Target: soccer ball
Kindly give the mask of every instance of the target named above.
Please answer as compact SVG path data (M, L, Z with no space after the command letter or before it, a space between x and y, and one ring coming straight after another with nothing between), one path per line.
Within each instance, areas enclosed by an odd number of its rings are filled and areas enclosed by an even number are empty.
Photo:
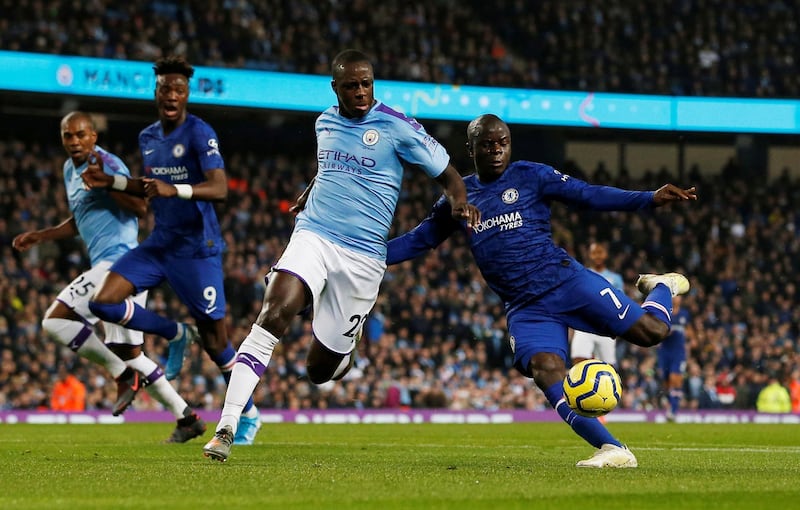
M570 369L563 383L564 396L567 403L576 413L586 417L597 417L605 415L613 410L621 400L622 390L620 378L614 367L608 363L595 359L589 359L578 363Z

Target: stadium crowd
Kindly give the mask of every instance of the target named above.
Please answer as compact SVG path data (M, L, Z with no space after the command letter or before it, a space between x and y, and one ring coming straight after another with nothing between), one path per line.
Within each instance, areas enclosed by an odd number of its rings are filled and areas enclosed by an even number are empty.
M683 408L721 408L754 409L758 392L774 376L791 389L800 412L800 357L797 353L800 291L794 277L800 269L800 182L784 177L771 181L745 182L731 166L712 177L694 167L687 177L703 197L695 206L642 213L588 213L555 206L553 220L555 240L580 259L591 240L607 241L612 256L610 266L623 275L629 295L639 297L633 284L638 272L684 271L694 285L683 304L694 318L687 330L688 367ZM455 237L434 253L389 269L378 302L368 321L355 370L341 382L315 386L304 377L304 362L311 335L308 322L299 321L278 348L255 396L259 408L299 409L318 408L443 407L454 409L543 409L548 406L542 393L512 369L501 303L485 286L462 239ZM0 141L0 263L0 408L47 409L54 385L69 371L86 386L86 409L108 409L113 402L115 385L109 375L46 338L40 324L44 311L60 289L89 264L79 239L42 245L22 254L11 250L11 241L18 232L53 224L67 215L61 172L63 148L42 142ZM228 168L251 170L231 174L229 200L219 211L228 246L225 263L229 332L235 343L244 338L261 305L266 271L277 259L294 222L289 207L316 170L311 150L303 156L235 152L227 154ZM619 342L620 372L626 388L623 407L631 409L659 409L663 397L655 366L655 349L643 349ZM195 344L178 386L181 395L195 406L219 410L225 385L215 367ZM405 232L423 218L439 190L416 172L407 174L393 232ZM613 177L604 167L584 170L568 162L563 170L588 180L634 189L652 189L674 177L652 171L633 182L624 171ZM171 316L186 319L186 310L165 286L151 293L148 306ZM166 340L146 335L145 348L155 359L166 356ZM141 165L134 149L119 144L110 148L124 157L136 176ZM133 407L158 409L158 404L141 393ZM142 219L142 233L152 226Z
M438 0L431 2L324 2L269 0L134 0L123 3L103 1L65 2L50 0L3 0L0 12L0 49L7 50L151 61L167 52L183 53L193 64L328 75L332 48L356 47L374 56L376 76L386 79L477 85L655 94L781 97L800 96L800 76L795 72L799 35L800 3L784 0L741 2L734 0L693 0L642 2L613 0L603 2L542 0L533 3L520 0Z

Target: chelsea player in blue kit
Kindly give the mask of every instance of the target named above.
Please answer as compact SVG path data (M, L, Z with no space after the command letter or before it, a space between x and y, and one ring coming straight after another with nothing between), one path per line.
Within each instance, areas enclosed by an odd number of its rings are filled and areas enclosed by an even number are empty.
M659 373L666 393L669 406L666 415L668 420L674 421L678 412L683 395L683 386L686 369L686 337L685 330L690 321L691 317L688 311L681 307L682 296L676 296L673 300L672 326L669 335L659 344L657 353Z
M89 310L89 300L114 262L138 245L138 218L146 215L147 207L144 199L117 191L100 189L86 189L80 175L91 166L106 171L111 178L116 175L126 177L131 174L125 164L115 155L96 145L97 133L90 115L83 112L71 112L61 120L61 136L63 147L69 155L63 166L64 182L71 216L57 226L24 233L14 238L13 245L17 250L26 250L39 243L80 235L86 244L92 267L80 275L61 291L41 322L49 335L81 356L106 368L117 379L118 397L113 409L114 416L122 413L142 386L178 419L179 424L167 442L184 442L180 419L193 412L166 380L160 367L142 352L143 333L105 322L105 344L100 340L93 328L99 319ZM146 300L146 291L131 299L142 306ZM194 427L206 428L201 419Z
M107 277L90 302L90 310L103 319L170 339L166 378L173 379L179 375L187 342L199 340L206 352L221 370L225 379L229 380L236 353L228 338L224 319L226 306L223 284L222 256L225 248L213 202L223 202L227 196L227 179L217 137L210 125L187 111L190 78L194 75L194 68L180 57L164 57L153 66L156 78L155 99L160 119L143 129L138 138L146 178L130 179L123 176L108 176L91 168L82 176L89 187L104 187L149 197L155 220L155 229L138 247L127 253L112 266ZM142 290L154 288L166 280L197 322L195 327L170 320L133 302L131 297ZM259 414L250 399L246 405L237 444L251 444L261 424ZM194 418L187 415L185 427L192 427Z
M467 130L467 147L477 173L464 178L470 203L479 208L484 219L470 228L452 218L448 201L440 200L435 204L432 214L414 229L388 243L387 264L392 265L418 256L439 245L455 231L464 231L478 267L490 288L504 301L515 368L534 381L560 416L581 437L597 449L591 458L578 462L579 467L610 467L629 468L638 466L635 456L596 419L576 415L565 402L562 387L568 356L568 328L620 337L634 344L647 347L657 345L669 332L672 297L689 291L689 281L681 274L641 275L636 285L647 297L641 306L598 274L585 268L551 240L550 202L554 200L596 210L637 210L679 201L696 200L694 188L683 190L669 183L654 192L640 192L590 184L561 173L547 165L525 161L511 162L511 137L509 127L495 115L483 115L472 121Z
M356 50L346 50L335 57L332 63L332 87L339 104L324 111L316 120L318 172L314 180L298 200L296 224L287 248L267 278L267 288L262 309L249 334L241 344L215 437L204 448L204 455L219 461L228 460L240 410L256 387L270 360L273 350L295 316L309 306L313 309L312 329L313 335L306 366L309 379L316 384L341 378L349 370L363 324L374 305L385 270L386 242L398 199L405 164L420 169L442 185L452 216L470 225L479 220L480 213L467 203L465 185L445 149L416 122L375 99L373 69L366 55Z

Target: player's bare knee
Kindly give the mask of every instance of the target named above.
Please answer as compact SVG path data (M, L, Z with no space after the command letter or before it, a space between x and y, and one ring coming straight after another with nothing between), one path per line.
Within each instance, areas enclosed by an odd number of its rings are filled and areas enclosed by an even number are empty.
M325 383L331 380L335 369L335 367L331 367L308 363L306 367L309 379L312 383L317 385Z
M140 355L142 351L140 346L130 345L114 344L109 345L109 349L120 358L125 361L134 359Z
M318 339L314 338L308 353L306 363L306 368L309 380L315 384L322 384L331 380L336 373L338 368L347 355L343 355L329 350L325 345L321 343Z
M663 340L669 334L670 326L660 320L648 315L643 318L647 319L644 323L646 334L650 342L650 346L655 346Z
M564 360L559 356L553 353L538 353L531 358L529 365L529 369L533 377L534 381L540 388L545 389L562 380L566 373L566 366Z
M669 333L670 328L666 323L647 314L645 314L630 330L623 335L624 339L636 345L644 347L652 347L660 343Z
M259 314L257 320L257 324L274 335L279 338L284 334L296 313L288 309L286 305L266 303Z
M331 380L330 374L318 374L309 370L308 375L309 375L309 379L312 383L316 385L320 385L325 383Z

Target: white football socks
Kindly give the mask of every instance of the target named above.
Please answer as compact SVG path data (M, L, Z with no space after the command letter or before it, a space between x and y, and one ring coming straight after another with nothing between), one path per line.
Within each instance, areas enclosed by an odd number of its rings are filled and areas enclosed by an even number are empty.
M234 365L228 385L221 417L216 429L217 431L228 425L235 433L244 407L256 388L262 374L255 371L267 367L270 361L274 348L279 342L277 338L259 325L253 324L251 331L241 344L237 352L237 361ZM243 359L249 359L249 362L239 361Z
M142 352L138 357L126 361L128 366L145 374L148 379L148 383L145 387L146 391L158 401L178 419L184 418L184 411L188 406L187 402L180 396L172 385L167 381L162 371L158 378L154 380L149 379L154 371L159 369L157 364Z
M126 367L125 362L115 354L103 343L90 326L79 321L60 318L45 318L41 323L46 332L60 343L71 348L79 355L105 368L115 378L121 375ZM86 337L75 349L72 342L81 337Z

